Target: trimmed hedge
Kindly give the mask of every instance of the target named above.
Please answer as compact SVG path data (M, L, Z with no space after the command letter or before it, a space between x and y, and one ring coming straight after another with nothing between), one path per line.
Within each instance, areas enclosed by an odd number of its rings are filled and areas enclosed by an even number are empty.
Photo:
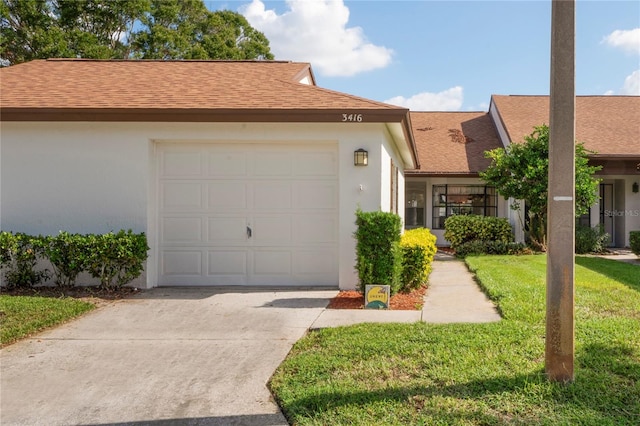
M452 248L457 251L459 246L465 243L473 241L498 241L506 244L514 241L512 228L507 219L495 217L474 215L457 215L446 218L444 236L450 243Z
M487 241L473 240L460 244L456 249L456 256L462 258L472 255L492 254L493 255L509 255L530 254L531 252L524 243L520 243L510 242L506 243L502 241Z
M401 292L409 292L420 287L421 285L426 283L429 275L432 269L432 263L437 250L436 245L436 236L431 233L429 229L423 228L415 228L417 229L408 230L401 236L400 245L402 256Z
M356 269L359 277L358 290L364 292L366 285L376 284L381 285L390 285L391 293L395 294L400 288L400 278L402 266L402 255L399 245L401 230L401 218L395 214L381 211L367 212L357 209L356 214L356 221L357 229L354 235L357 241L356 250Z
M36 270L39 259L48 260L53 266L56 285L60 287L71 287L75 285L78 275L83 272L88 272L94 277L99 279L101 287L110 288L124 286L139 276L143 271L148 249L145 233L135 234L131 230L125 231L121 230L117 234L111 233L100 235L90 234L86 235L61 233L57 236L31 236L20 233L0 232L0 269L4 270L4 277L7 288L29 288L42 283L51 277L48 270Z
M41 236L31 236L21 233L14 234L4 231L0 233L0 269L4 270L4 281L8 289L23 288L28 288L41 283L50 278L50 273L47 269L41 270L36 270L39 258L43 255L45 244L45 238Z
M633 253L640 257L640 231L631 231L630 234L630 246Z
M107 288L115 288L123 286L132 281L140 275L144 269L144 262L147 258L148 248L145 234L135 234L130 230L126 232L122 230L115 234L111 233L99 235L87 235L87 245L90 249L87 258L87 271L94 277L99 279L102 287Z
M47 241L44 248L44 255L51 263L54 270L55 280L55 284L60 287L74 287L79 274L87 270L87 262L90 251L88 244L88 236L77 234L70 234L61 230L60 235L47 237Z
M609 239L609 234L605 232L601 226L597 226L593 228L586 226L577 226L575 230L575 253L579 254L594 253L601 253L606 251L606 245Z

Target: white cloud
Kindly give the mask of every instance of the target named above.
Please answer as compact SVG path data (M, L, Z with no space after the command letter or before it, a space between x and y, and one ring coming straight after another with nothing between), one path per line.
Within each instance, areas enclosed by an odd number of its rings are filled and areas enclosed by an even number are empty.
M604 38L602 42L614 47L619 48L629 53L636 54L640 54L640 28L636 28L631 30L616 30Z
M266 10L262 0L253 0L250 4L242 6L239 10L254 28L264 33L269 40L272 53L278 59L310 62L316 72L328 76L349 76L387 66L391 62L392 50L383 46L378 46L368 42L362 27L348 27L349 9L344 5L343 0L287 0L288 10L280 15L273 10Z
M419 93L408 98L397 96L383 102L404 107L414 111L458 111L462 107L463 99L463 87L459 86L458 86L436 93L425 92Z
M630 75L626 77L621 92L621 94L627 95L631 95L640 96L640 69L635 71Z

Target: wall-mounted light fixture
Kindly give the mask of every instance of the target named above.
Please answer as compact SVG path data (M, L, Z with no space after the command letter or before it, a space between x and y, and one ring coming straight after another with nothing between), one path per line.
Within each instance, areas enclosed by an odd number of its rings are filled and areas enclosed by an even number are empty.
M638 193L640 191L640 187L638 182L634 182L632 185L632 192L634 193Z
M359 150L354 151L354 165L357 166L367 166L368 164L368 153L366 150L362 149L357 149Z

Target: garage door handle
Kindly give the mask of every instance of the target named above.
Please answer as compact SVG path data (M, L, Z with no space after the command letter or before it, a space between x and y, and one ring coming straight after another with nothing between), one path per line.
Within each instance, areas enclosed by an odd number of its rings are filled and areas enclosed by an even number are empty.
M252 237L252 230L248 225L246 229L247 237L250 238Z

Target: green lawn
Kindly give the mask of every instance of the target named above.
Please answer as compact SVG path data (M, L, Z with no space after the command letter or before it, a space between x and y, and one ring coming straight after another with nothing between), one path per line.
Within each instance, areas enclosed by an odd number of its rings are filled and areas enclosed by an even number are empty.
M545 288L545 256L513 256L472 257L467 260L491 298L498 304L504 320L498 323L445 325L417 324L366 324L313 332L298 342L271 380L270 385L285 414L293 424L308 425L592 425L640 425L640 267L603 259L578 257L576 268L576 382L566 386L548 383L544 376Z
M71 298L58 298L34 296L22 296L0 295L0 344L6 345L45 328L53 326L68 320L94 308L93 304Z

